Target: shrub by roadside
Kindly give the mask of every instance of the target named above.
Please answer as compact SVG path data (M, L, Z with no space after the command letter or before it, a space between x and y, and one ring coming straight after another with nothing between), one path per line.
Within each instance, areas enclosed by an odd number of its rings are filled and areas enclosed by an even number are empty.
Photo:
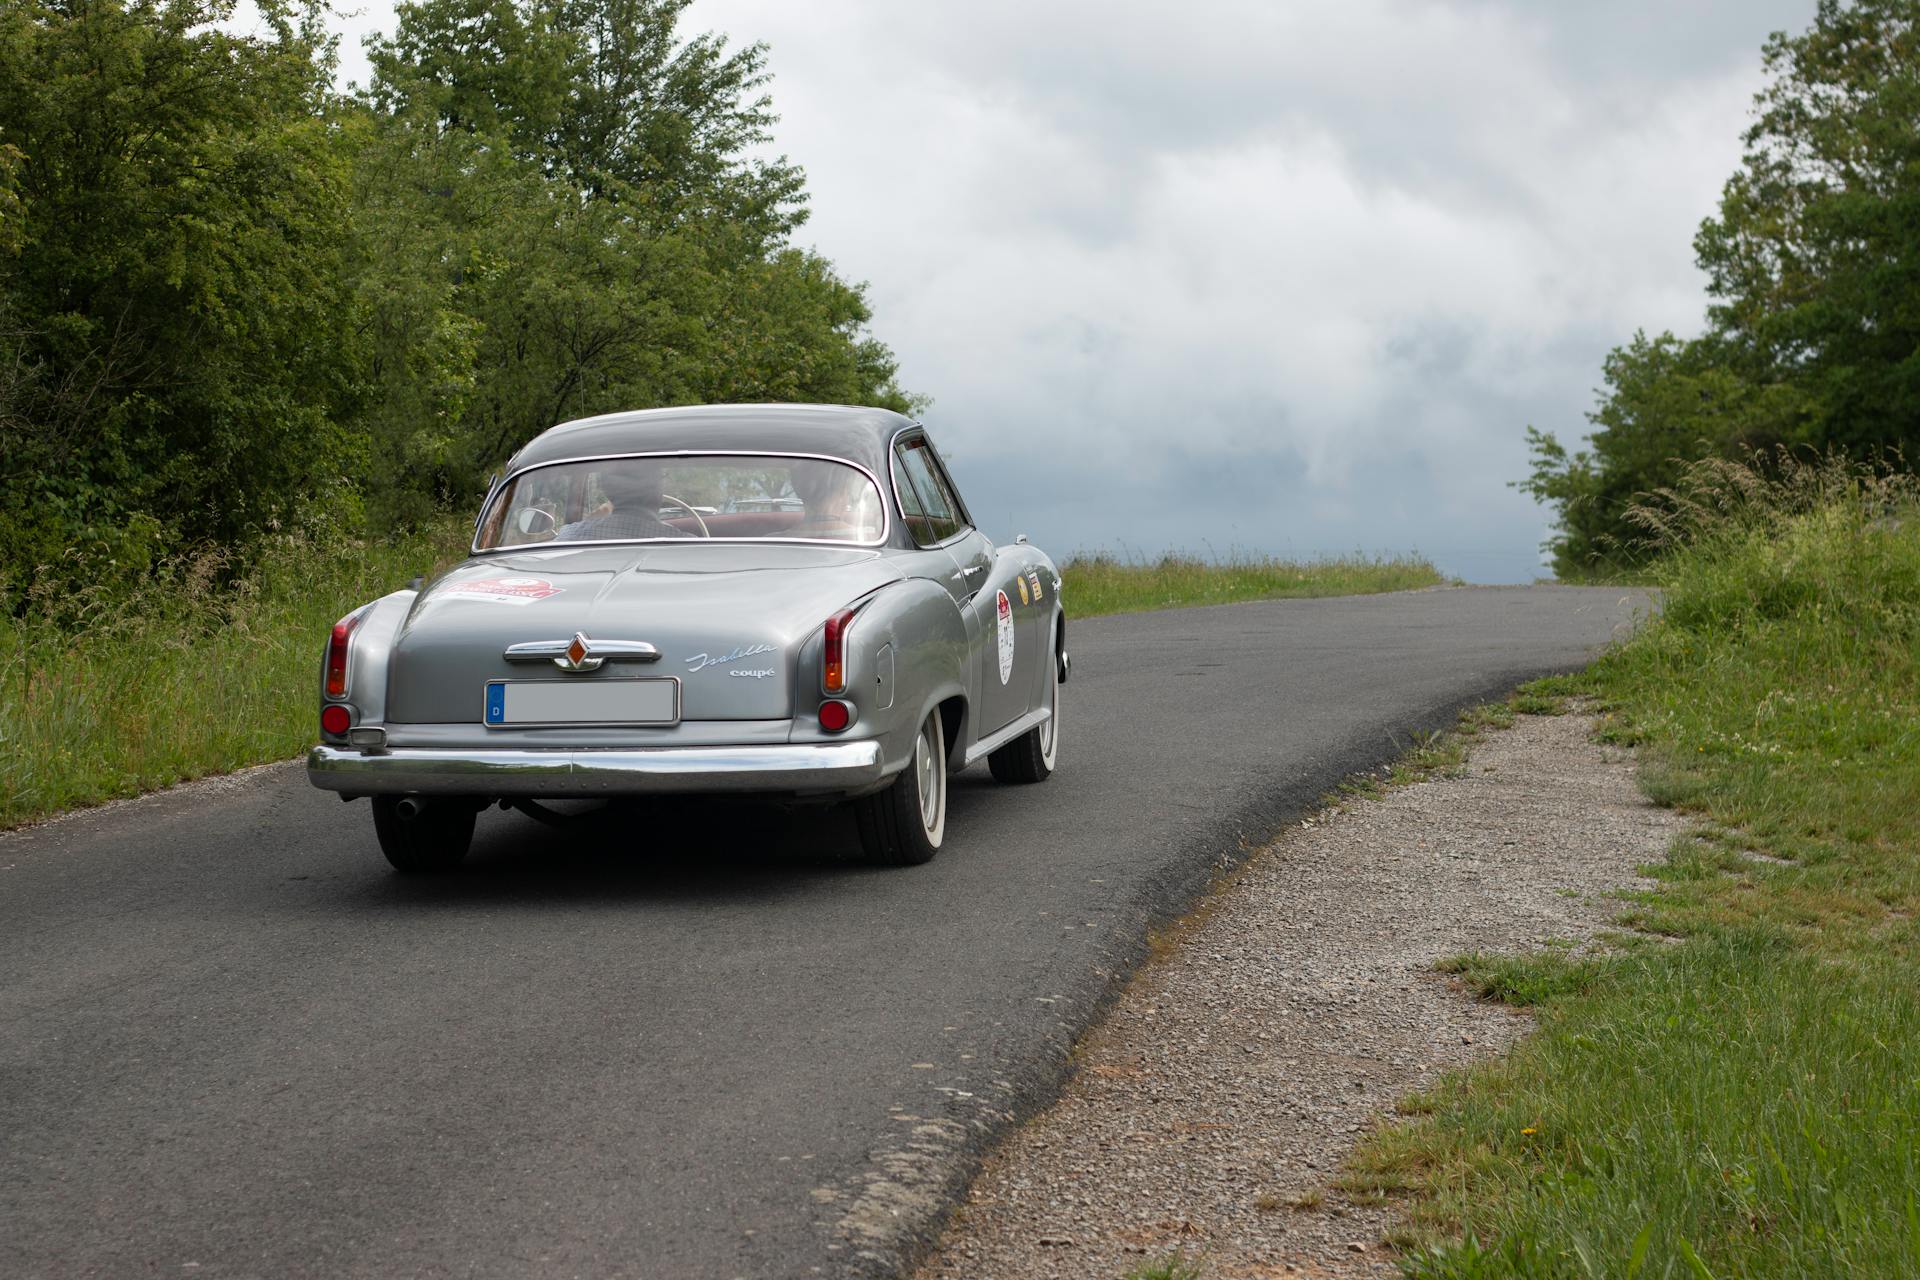
M1767 470L1705 462L1640 514L1665 549L1663 614L1582 676L1548 682L1541 693L1589 692L1607 703L1611 738L1641 745L1648 793L1697 817L1701 826L1652 869L1658 888L1628 897L1624 922L1642 931L1600 959L1464 957L1454 965L1483 995L1536 1004L1542 1029L1509 1058L1463 1074L1405 1104L1419 1119L1375 1135L1347 1175L1354 1189L1414 1194L1412 1236L1434 1243L1405 1260L1416 1277L1920 1275L1920 735L1920 487L1911 476L1837 463L1778 460Z

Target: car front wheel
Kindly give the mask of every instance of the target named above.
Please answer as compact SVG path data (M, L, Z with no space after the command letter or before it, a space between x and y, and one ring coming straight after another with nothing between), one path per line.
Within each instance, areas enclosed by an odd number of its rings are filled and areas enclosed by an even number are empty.
M385 795L372 797L375 828L383 854L396 870L405 874L422 874L451 871L459 866L469 852L478 805L458 798L440 799Z
M918 865L932 860L943 841L947 798L947 759L941 715L936 707L921 725L908 767L881 792L854 800L855 813L865 853L871 862L888 865Z

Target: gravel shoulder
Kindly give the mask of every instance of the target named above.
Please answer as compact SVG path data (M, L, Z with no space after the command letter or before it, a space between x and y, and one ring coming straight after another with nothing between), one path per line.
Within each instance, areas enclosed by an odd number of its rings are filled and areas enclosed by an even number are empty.
M1527 1016L1470 998L1432 969L1437 960L1462 952L1584 945L1610 921L1609 892L1641 884L1635 867L1659 858L1682 820L1648 803L1634 785L1630 753L1593 743L1588 716L1517 716L1512 728L1485 735L1457 776L1432 778L1306 821L1251 858L1191 919L1162 959L1147 966L1079 1047L1076 1074L1057 1101L993 1152L918 1277L926 1279L1119 1276L1178 1251L1208 1276L1391 1275L1391 1209L1350 1202L1330 1185L1352 1145L1403 1096L1445 1071L1503 1050L1530 1029Z

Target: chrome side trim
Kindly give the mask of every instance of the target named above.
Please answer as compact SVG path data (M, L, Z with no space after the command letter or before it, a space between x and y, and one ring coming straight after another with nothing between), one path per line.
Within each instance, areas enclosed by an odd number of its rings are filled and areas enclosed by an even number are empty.
M969 766L1023 734L1051 719L1051 708L1041 707L1031 711L980 741L966 751L963 758L963 767Z
M881 743L869 740L859 742L596 750L492 750L394 748L376 756L326 745L314 746L307 757L308 779L319 788L355 795L392 794L447 794L494 796L732 792L860 793L887 779Z

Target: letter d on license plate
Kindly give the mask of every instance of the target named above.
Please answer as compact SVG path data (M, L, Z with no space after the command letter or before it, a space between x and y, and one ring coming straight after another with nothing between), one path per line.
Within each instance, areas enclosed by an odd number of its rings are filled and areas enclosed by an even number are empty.
M484 722L488 727L540 725L618 724L623 725L671 725L679 722L679 681L669 678L542 681L492 681L485 687Z

